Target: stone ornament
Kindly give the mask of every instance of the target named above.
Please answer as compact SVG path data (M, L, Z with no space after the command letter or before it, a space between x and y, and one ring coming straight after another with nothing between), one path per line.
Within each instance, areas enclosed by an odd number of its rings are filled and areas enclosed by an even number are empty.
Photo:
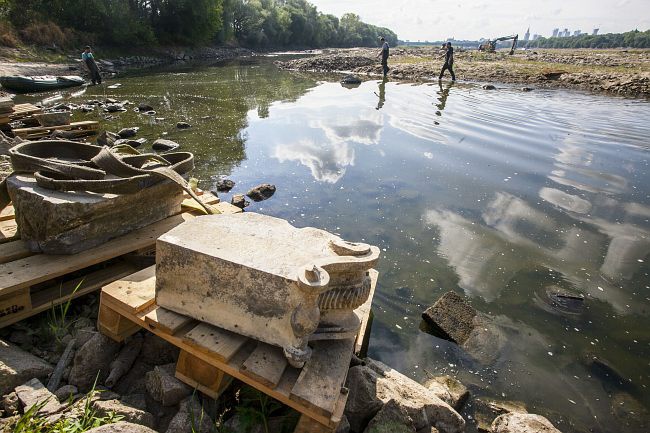
M364 244L347 242L337 236L315 228L296 228L283 219L253 213L234 215L213 215L199 217L181 224L157 239L156 299L158 306L282 348L291 365L301 367L310 357L309 341L327 339L352 338L358 333L359 321L352 311L368 299L371 283L368 271L376 265L380 253L377 247Z

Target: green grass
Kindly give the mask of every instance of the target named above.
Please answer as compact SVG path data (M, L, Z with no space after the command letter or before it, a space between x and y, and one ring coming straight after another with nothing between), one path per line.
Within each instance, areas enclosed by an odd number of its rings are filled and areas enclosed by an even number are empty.
M37 413L47 404L47 400L33 406L20 417L14 427L13 433L81 433L100 426L114 423L120 421L123 417L110 412L105 417L100 417L92 407L92 398L95 392L95 385L92 390L86 395L82 414L78 417L65 417L53 422L49 422L46 418Z

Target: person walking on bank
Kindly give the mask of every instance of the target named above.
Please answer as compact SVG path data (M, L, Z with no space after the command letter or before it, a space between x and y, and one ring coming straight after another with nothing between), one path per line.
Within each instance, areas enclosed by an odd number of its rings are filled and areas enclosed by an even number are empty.
M381 57L381 61L383 72L383 74L384 78L387 74L389 70L388 63L387 65L389 54L389 46L384 37L380 37L380 41L382 44L382 46L380 50L377 55L377 57Z
M89 71L91 80L93 85L100 84L102 81L99 69L94 59L91 48L90 46L86 46L84 51L81 56L87 67Z
M445 62L442 68L439 76L439 80L441 80L445 71L445 70L449 70L453 81L455 81L455 75L453 69L453 64L454 60L453 53L453 48L451 42L447 42L445 47L446 51L444 55L445 57Z

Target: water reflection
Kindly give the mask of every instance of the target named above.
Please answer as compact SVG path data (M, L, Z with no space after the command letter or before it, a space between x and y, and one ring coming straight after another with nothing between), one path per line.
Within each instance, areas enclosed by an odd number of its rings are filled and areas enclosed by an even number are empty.
M437 93L438 95L438 101L439 101L436 105L437 109L436 114L438 116L442 116L442 112L445 108L450 91L450 90L456 82L450 81L452 82L447 82L443 88L442 82L438 82L439 89Z
M386 93L385 95L386 87L386 82L388 81L387 77L383 77L382 81L380 81L378 86L379 94L375 93L378 97L379 98L376 109L379 110L383 108L386 98Z

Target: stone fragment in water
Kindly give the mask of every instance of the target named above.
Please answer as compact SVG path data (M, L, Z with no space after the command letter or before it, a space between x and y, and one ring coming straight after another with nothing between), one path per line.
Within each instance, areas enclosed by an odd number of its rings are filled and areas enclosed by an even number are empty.
M469 390L461 382L450 376L446 375L431 378L423 385L435 394L441 399L453 407L458 411L463 407L469 396Z
M529 92L534 90L533 88L529 87L523 87L520 89L524 92Z
M212 215L197 217L178 226L158 238L156 245L156 297L157 305L233 332L263 341L283 348L288 359L296 364L306 361L311 356L307 344L311 339L345 338L356 333L360 323L352 311L368 298L371 281L368 272L379 259L379 249L373 246L346 242L337 236L314 228L296 228L284 220L254 213L242 213L233 215Z
M491 426L491 433L561 433L560 430L556 429L549 420L539 415L524 413L510 413L501 415L495 419Z
M265 200L271 197L276 191L275 185L265 183L257 186L248 191L246 195L254 201L257 202Z
M170 151L175 150L181 146L177 143L171 140L165 139L158 139L153 142L152 147L154 150L159 151Z
M503 401L491 400L479 398L474 398L472 404L474 412L474 418L477 424L478 430L486 432L490 431L493 421L500 415L512 413L527 413L526 407L523 403L510 401Z
M341 81L342 84L361 84L362 80L358 77L353 75L346 75Z
M0 395L4 395L11 392L18 386L33 378L46 380L48 376L53 372L53 366L39 358L15 346L0 340Z
M20 174L7 177L7 188L15 208L16 218L21 238L31 251L52 254L73 254L102 244L109 240L168 217L180 212L183 198L182 189L176 184L169 182L160 182L133 194L116 194L50 190L38 186L33 176Z
M244 195L242 194L236 194L232 196L231 200L231 204L242 209L250 205L250 202L246 201Z
M229 179L219 179L216 183L216 187L217 191L222 192L228 192L235 186L235 182Z
M128 127L130 128L125 128L121 129L118 133L119 137L124 139L129 138L136 136L139 129L139 127Z
M191 126L189 123L181 121L182 122L177 122L177 123L176 127L179 129L187 129L191 127Z
M153 111L154 109L154 107L146 103L140 103L137 108L138 108L138 111L143 112Z
M494 85L490 84L485 84L481 87L485 90L496 90L496 87Z
M474 321L477 311L472 307L460 296L454 292L449 291L437 300L435 304L422 313L423 319L445 338L455 342L461 346L469 337L474 327Z

